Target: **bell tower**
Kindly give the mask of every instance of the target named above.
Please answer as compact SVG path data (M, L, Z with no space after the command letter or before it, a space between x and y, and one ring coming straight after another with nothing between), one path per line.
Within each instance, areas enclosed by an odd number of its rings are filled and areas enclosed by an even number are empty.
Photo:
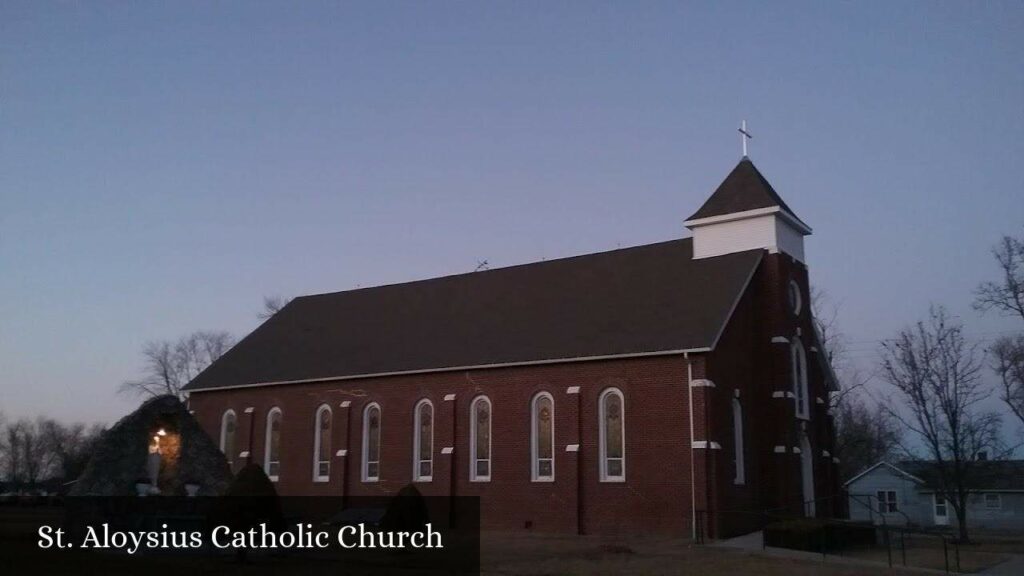
M783 252L804 263L803 237L812 233L811 228L799 219L785 203L754 165L745 155L741 160L703 205L683 223L693 232L693 258L698 259L761 248L773 253Z

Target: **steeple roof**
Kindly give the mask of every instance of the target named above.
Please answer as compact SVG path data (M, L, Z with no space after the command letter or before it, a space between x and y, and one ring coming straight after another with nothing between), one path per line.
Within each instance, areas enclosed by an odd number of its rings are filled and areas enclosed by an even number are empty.
M748 157L744 156L741 160L703 205L686 220L690 221L759 209L777 207L786 212L795 219L799 220L759 171Z

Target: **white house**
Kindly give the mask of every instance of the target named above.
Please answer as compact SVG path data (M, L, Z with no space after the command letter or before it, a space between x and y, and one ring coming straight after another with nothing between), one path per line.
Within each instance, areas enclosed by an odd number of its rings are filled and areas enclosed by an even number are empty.
M927 527L956 525L957 521L954 509L946 500L937 494L933 462L921 461L905 461L896 463L880 462L870 467L845 483L848 493L850 519L895 525L899 524ZM1024 530L1024 461L989 461L978 463L981 467L977 486L968 497L967 517L970 528L998 530Z

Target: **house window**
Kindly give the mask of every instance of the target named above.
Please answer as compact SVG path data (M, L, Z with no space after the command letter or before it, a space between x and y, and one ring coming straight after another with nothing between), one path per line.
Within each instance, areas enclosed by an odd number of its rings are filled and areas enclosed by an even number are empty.
M432 477L433 425L433 406L429 400L423 399L416 406L414 412L414 437L413 478L417 481L430 481Z
M617 389L612 388L604 391L599 398L599 410L600 476L602 482L620 482L625 480L624 431L624 404L622 392Z
M554 481L554 437L553 414L553 400L550 394L542 392L535 396L532 402L531 437L532 470L531 475L533 481Z
M330 471L332 411L327 405L323 405L317 410L314 424L315 428L314 449L314 482L320 482L329 481Z
M894 513L898 511L896 491L888 490L879 490L876 494L878 505L878 512L882 514L890 513Z
M936 492L933 496L934 506L934 516L938 518L945 518L947 515L947 504L946 499Z
M268 412L266 425L265 440L265 448L264 469L269 479L273 482L278 481L280 472L280 454L282 413L279 408L275 407Z
M491 473L491 422L492 416L491 403L487 397L481 395L471 403L471 438L470 477L471 481L489 481Z
M992 510L997 510L1001 509L1001 494L996 494L989 493L984 495L985 509Z
M791 368L793 392L795 400L795 413L798 418L807 419L809 416L809 403L806 356L803 346L798 337L794 337L792 341L791 350Z
M734 398L732 402L734 431L735 469L734 483L738 485L745 485L744 439L743 438L743 423L742 408L738 398Z
M234 411L229 409L223 414L222 418L220 438L220 448L226 457L229 467L233 469L233 464L235 455L236 441L237 417Z
M375 403L371 403L364 408L363 418L362 461L362 481L367 482L374 482L379 480L381 424L381 411L379 405Z

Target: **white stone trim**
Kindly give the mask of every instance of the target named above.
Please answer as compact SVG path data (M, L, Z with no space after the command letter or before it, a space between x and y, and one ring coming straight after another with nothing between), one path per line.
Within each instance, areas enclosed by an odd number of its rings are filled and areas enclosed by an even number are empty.
M721 450L721 445L717 442L700 440L702 441L692 441L691 445L693 449L704 449Z
M789 339L783 336L774 336L771 340L772 343L778 343L787 344L789 343Z
M243 411L243 413L248 414L252 414L254 411L254 407L250 407L252 406L245 408Z
M248 458L250 454L250 452L248 451L243 451L239 454L239 458Z
M568 452L578 452L581 445L577 444L568 444L570 445L566 445L565 451Z
M441 454L445 455L449 455L453 454L455 448L451 447L443 447L441 450Z
M786 453L786 449L785 446L780 445L776 445L774 448L774 452L777 453Z
M791 391L774 391L772 395L773 398L784 398L795 399L795 394Z
M339 449L338 451L337 449L335 456L338 457L343 457L347 456L347 450L345 449Z
M349 408L351 405L351 401L347 400L345 400L340 403L339 407L344 408Z
M816 404L820 405L824 405L825 404L824 400L820 397L815 397Z
M450 402L450 401L454 401L456 398L456 394L446 394L443 399L443 401Z
M828 450L823 450L822 452L822 456L828 458L832 456Z
M187 390L183 392L190 394L221 390L323 382L341 381L404 375L410 375L512 367L599 361L618 359L638 358L680 355L691 353L704 353L713 351L713 346L633 353L551 359L449 367L370 373L302 379L260 382L254 383L208 387ZM733 314L731 310L715 339L715 344ZM737 303L746 289L746 283L743 290L737 297ZM751 278L758 267L754 266L750 274Z
M792 453L796 454L800 454L801 453L801 449L799 447L795 446L792 449Z
M571 386L566 389L566 394L579 394L580 392L580 386Z
M696 379L691 382L691 387L707 387L714 388L715 386L714 382L708 379Z

